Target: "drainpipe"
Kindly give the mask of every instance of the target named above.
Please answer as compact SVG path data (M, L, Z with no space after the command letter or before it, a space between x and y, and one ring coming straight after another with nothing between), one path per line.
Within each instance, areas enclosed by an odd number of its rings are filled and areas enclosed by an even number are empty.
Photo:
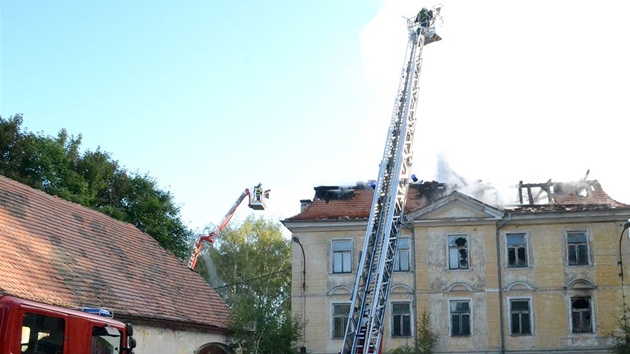
M413 300L415 312L414 316L416 321L414 321L416 329L417 327L418 313L417 308L418 304L417 299L417 271L416 258L415 253L416 255L415 242L415 229L411 227L404 222L401 224L411 232L411 238L410 249L412 250L411 255L411 259L410 261L413 266L412 287L413 285L413 297L412 295ZM416 333L417 338L417 330Z
M502 278L501 255L500 238L499 229L506 225L511 221L512 217L511 213L507 213L507 218L501 223L497 224L496 231L496 260L497 266L498 284L499 304L500 334L500 339L501 353L504 354L505 352L505 339L504 316L503 291Z

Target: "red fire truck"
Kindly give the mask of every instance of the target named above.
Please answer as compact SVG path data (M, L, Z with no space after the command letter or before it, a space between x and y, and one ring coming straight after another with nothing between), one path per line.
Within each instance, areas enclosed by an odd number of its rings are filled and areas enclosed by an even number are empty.
M50 305L15 297L0 295L0 354L40 354L45 353L64 354L132 354L136 345L131 324L126 324L113 319L113 314L111 310L100 308L91 308L71 309Z

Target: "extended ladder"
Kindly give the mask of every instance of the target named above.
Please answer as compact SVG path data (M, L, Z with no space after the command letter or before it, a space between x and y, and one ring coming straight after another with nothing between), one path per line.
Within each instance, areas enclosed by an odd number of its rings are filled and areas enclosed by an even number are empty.
M358 271L352 295L350 312L341 354L379 353L384 325L385 308L391 287L394 259L398 244L412 162L412 148L415 129L418 92L418 82L422 61L422 50L424 45L442 39L435 32L435 20L439 15L439 8L434 8L429 25L422 25L417 18L408 20L409 38L403 70L396 99L375 189Z

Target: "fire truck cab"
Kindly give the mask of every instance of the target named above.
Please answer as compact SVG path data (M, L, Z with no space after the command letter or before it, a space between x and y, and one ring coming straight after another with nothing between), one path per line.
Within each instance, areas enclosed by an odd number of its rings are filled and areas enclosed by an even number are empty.
M0 295L0 354L75 354L79 353L94 354L133 354L133 349L136 345L131 324L126 324L113 319L113 314L110 310L99 308L91 308L71 309L45 304L16 297Z

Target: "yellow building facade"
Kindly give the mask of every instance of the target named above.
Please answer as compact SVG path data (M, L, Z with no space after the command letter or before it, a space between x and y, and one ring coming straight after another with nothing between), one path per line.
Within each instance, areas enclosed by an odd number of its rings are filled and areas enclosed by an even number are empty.
M452 189L410 185L404 223L395 262L394 280L388 301L382 348L384 354L404 344L412 345L423 312L429 315L431 331L439 338L434 353L608 353L614 340L608 335L618 328L623 314L624 294L630 290L622 286L619 260L629 257L630 243L623 235L630 212L630 206L616 202L604 193L597 181L583 181L573 184L549 184L543 188L545 199L534 200L531 193L516 205L501 207ZM282 221L294 238L292 300L293 312L306 320L302 350L309 353L337 353L341 347L372 197L371 188L359 185L350 188L318 187L314 200L303 200L302 213ZM630 262L629 258L622 268L629 280Z

